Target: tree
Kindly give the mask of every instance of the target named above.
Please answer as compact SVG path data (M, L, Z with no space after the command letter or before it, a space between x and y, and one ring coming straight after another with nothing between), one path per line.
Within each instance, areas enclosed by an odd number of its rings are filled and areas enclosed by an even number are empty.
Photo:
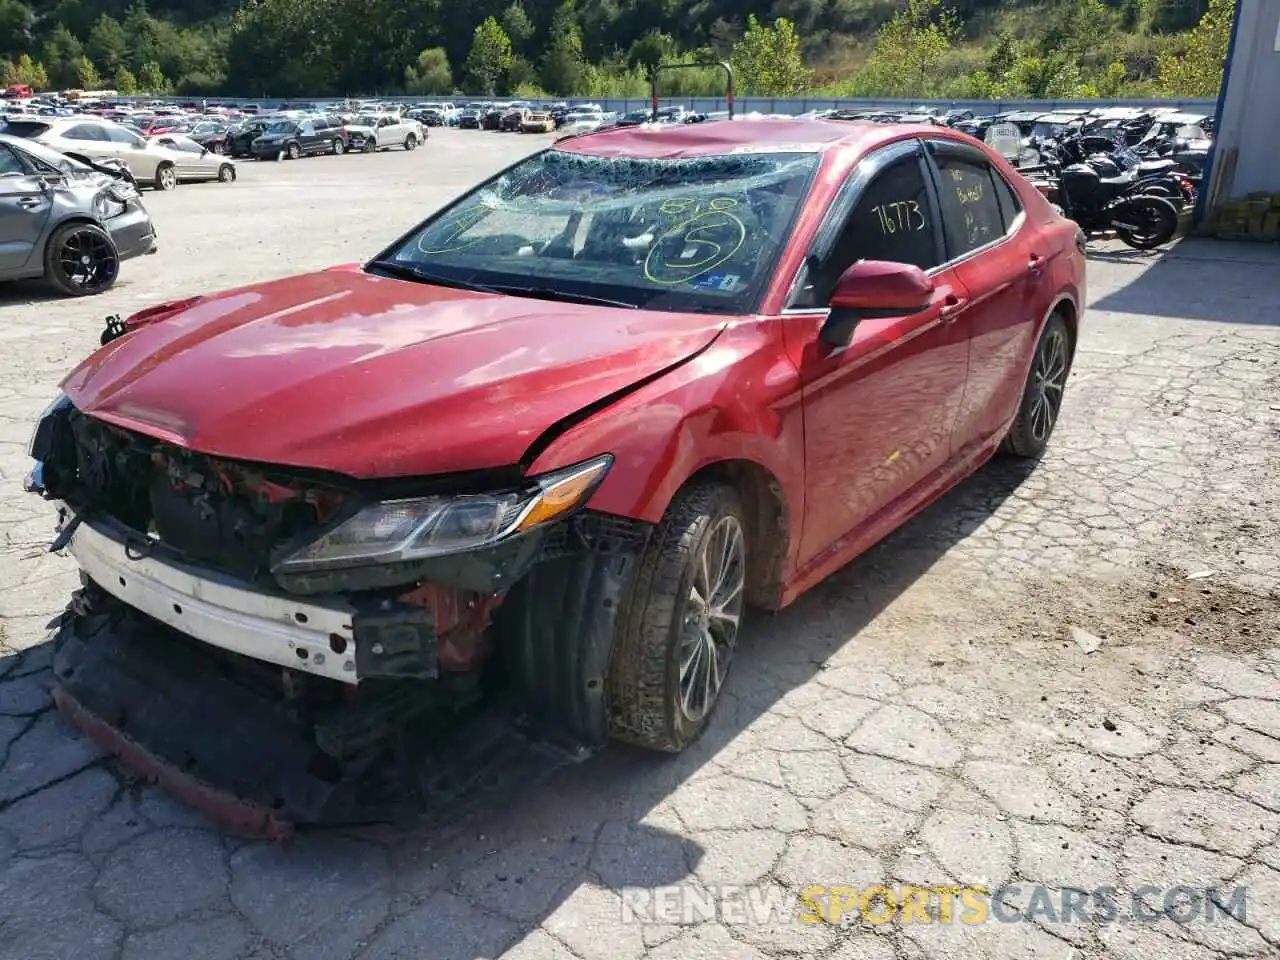
M50 85L49 77L43 63L35 62L29 54L20 55L15 65L16 82L28 85L34 90L46 90Z
M335 24L336 12L330 0L248 0L233 17L226 57L226 73L235 78L238 90L262 96L312 96L336 90L338 76L334 46L342 43ZM404 66L402 61L397 70L401 79Z
M785 18L777 18L771 27L761 24L754 15L749 15L744 37L734 48L732 56L736 82L745 92L768 96L793 96L805 88L809 81L809 72L804 66L799 50L799 39L791 22Z
M126 64L128 53L128 38L122 25L111 16L104 14L99 17L90 33L86 45L86 55L109 75L114 73Z
M72 88L78 83L78 62L84 54L83 44L65 26L60 25L52 31L43 48L42 59L47 66L51 83L59 89Z
M0 56L18 55L31 47L36 19L34 11L21 0L0 0Z
M509 68L513 54L510 39L496 19L491 16L476 27L471 48L464 66L465 72L476 88L489 95L493 95L498 81Z
M1130 32L1137 30L1140 24L1144 8L1144 0L1121 0L1119 7L1119 22L1122 30Z
M1018 59L1018 51L1017 42L1009 31L1002 31L987 60L986 73L990 78L997 81L1008 76L1015 66Z
M550 34L552 39L543 59L541 74L543 88L554 95L567 96L581 95L590 89L591 75L584 53L582 32L577 23L572 0L566 0L557 10L552 22Z
M405 69L405 81L406 91L412 94L424 95L447 94L453 89L452 71L444 48L436 47L422 50L414 63Z
M1066 55L1079 60L1106 46L1113 31L1112 13L1098 0L1071 0L1051 23L1043 36L1040 47L1041 58L1051 58L1058 55Z
M1188 35L1186 49L1181 55L1169 54L1160 56L1158 62L1158 80L1160 88L1168 94L1176 96L1213 98L1217 96L1220 89L1231 35L1235 11L1235 0L1210 0L1208 8L1198 25Z
M542 96L544 92L539 85L539 72L533 63L523 56L514 55L505 75L505 88L510 95L522 99L531 99L536 95L522 94L518 91L535 88L541 91L535 96Z
M81 89L90 90L102 89L103 81L94 63L88 57L80 57L76 64L76 71L78 84Z
M673 37L658 31L650 31L636 40L629 49L627 55L627 62L630 67L639 68L648 73L661 63L670 58L677 48Z
M126 96L135 95L138 89L138 82L134 75L126 67L120 67L116 72L114 77L113 86L119 94Z
M959 34L959 24L953 12L942 6L942 0L908 0L875 35L873 51L862 71L854 78L852 93L864 95L911 98L925 98L936 92L938 87L938 66Z
M1094 82L1099 97L1110 99L1119 97L1128 82L1128 72L1124 64L1113 61L1102 74L1098 76Z
M170 82L163 73L158 63L154 61L149 61L142 66L137 78L138 87L141 92L158 95L170 93L171 86Z
M504 12L501 25L507 34L514 49L524 53L528 52L535 33L535 28L522 3L516 0Z
M708 29L709 46L717 58L726 59L731 57L734 48L741 38L743 32L735 24L723 18L717 18Z

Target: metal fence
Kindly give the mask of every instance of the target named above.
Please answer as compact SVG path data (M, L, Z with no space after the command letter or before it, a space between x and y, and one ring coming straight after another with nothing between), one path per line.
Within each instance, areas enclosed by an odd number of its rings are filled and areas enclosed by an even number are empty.
M1114 107L1169 107L1211 115L1216 111L1216 99L1028 100L914 100L819 98L775 98L735 97L735 112L796 115L816 110L841 109L868 109L905 110L917 107L969 110L982 114L1030 110L1049 112L1056 110L1080 110ZM283 109L317 103L326 103L342 98L198 97L174 98L182 102L205 101L211 105L252 103ZM556 98L571 105L596 104L606 111L623 113L648 109L651 101L642 98L624 99ZM697 113L714 113L728 110L728 102L723 98L695 98L662 97L662 106L682 106ZM496 98L388 96L376 98L386 102L411 103L448 101L460 106L464 103L510 102ZM150 101L152 97L130 97L123 100Z

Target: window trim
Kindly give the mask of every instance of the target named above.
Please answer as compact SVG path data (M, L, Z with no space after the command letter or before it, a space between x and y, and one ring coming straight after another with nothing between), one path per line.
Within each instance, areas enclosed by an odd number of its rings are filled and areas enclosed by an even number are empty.
M938 194L935 198L940 219L942 215L940 196L942 175L936 154L949 154L960 160L985 165L991 175L999 177L1018 202L1018 213L1002 235L982 245L950 259L925 274L930 277L961 264L979 254L987 252L1013 239L1025 222L1026 212L1017 192L999 172L989 156L982 151L967 144L943 138L931 137L925 140L927 162L934 189ZM942 241L950 251L944 222ZM1004 213L1000 208L1001 221L1003 225ZM997 198L997 209L1002 207Z
M800 283L814 257L822 258L828 254L866 189L887 167L913 156L922 164L921 173L930 206L929 214L934 230L938 257L946 256L945 240L942 236L942 221L931 170L926 162L924 148L920 139L915 137L888 144L872 152L858 162L837 191L837 195L814 234L805 258L797 268L787 289L783 304L790 304L798 294ZM830 306L783 306L781 316L803 316L830 313Z

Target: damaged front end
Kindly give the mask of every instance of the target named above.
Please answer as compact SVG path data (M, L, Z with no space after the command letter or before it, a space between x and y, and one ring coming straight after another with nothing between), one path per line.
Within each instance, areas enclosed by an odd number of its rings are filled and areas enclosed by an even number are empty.
M497 703L528 720L534 736L582 753L602 746L607 734L604 683L618 608L649 529L644 524L590 512L584 506L613 463L608 455L538 478L494 474L379 484L204 455L83 414L64 397L45 412L33 440L30 491L60 504L59 534L51 549L69 549L81 566L82 583L63 618L55 661L58 705L80 728L135 769L241 832L284 837L295 823L381 819L407 804L430 803L434 792L420 774L464 750L470 714ZM490 752L489 762L512 763L502 749Z

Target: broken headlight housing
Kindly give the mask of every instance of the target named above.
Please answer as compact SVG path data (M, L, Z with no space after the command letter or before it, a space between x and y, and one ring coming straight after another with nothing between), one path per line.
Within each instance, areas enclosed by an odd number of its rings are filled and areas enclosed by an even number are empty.
M614 459L607 455L535 478L528 488L483 495L438 496L373 503L274 565L273 573L297 573L406 562L466 552L488 546L564 518L586 503L603 479Z

